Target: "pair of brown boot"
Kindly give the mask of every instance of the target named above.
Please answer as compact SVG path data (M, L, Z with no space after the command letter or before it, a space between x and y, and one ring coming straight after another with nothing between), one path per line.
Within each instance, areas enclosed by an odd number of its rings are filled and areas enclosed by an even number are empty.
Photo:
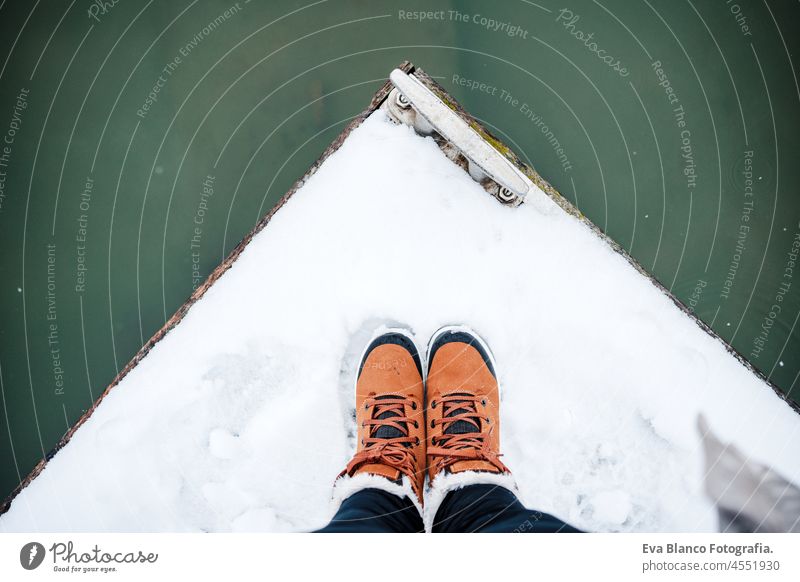
M429 342L425 368L412 336L405 330L391 329L375 338L364 352L357 375L355 404L358 442L355 454L339 477L368 475L382 477L397 485L409 484L421 507L426 473L430 484L435 485L443 476L471 472L506 475L508 470L499 458L499 388L494 365L488 346L472 331L461 326L448 326L435 333Z

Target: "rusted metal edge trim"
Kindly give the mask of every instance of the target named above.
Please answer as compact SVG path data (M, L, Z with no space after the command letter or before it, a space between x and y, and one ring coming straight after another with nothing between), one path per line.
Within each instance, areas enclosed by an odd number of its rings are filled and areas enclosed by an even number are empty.
M393 87L388 79L373 96L367 108L350 121L347 125L301 178L296 181L277 203L238 244L225 259L192 294L167 321L132 358L105 389L92 405L61 438L52 450L41 460L0 505L0 515L8 511L14 498L41 473L47 464L71 439L74 434L91 416L106 396L150 351L172 329L179 324L189 310L224 273L230 268L253 238L266 227L272 218L291 197L318 169L326 159L338 149L353 130L357 127L373 112L379 107ZM407 72L413 71L413 65L406 60L397 67Z

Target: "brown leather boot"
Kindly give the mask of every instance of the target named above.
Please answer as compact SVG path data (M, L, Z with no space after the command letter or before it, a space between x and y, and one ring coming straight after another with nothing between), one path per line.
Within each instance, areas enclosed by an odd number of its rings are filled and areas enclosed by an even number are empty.
M424 393L421 361L413 340L402 330L390 330L372 341L362 357L356 384L357 451L340 476L354 477L365 474L381 476L398 485L403 485L403 478L407 477L420 505L422 504L426 457L425 452Z
M499 389L491 354L486 344L471 331L462 327L452 326L440 329L431 339L428 354L427 400L426 404L428 443L427 453L429 480L433 485L437 477L470 471L505 475L510 472L500 460Z

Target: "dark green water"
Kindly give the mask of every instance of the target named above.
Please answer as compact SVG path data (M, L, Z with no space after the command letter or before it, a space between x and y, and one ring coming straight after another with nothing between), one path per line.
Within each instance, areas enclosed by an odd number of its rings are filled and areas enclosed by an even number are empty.
M119 1L102 8L88 0L48 2L0 0L0 284L0 373L3 413L0 417L0 497L8 493L88 407L119 370L326 147L350 117L361 111L394 66L406 58L421 66L610 235L795 400L800 402L800 277L792 244L800 244L800 119L798 4L794 2L665 1L487 1L377 2L332 0L315 2ZM408 14L422 9L436 12L423 22Z

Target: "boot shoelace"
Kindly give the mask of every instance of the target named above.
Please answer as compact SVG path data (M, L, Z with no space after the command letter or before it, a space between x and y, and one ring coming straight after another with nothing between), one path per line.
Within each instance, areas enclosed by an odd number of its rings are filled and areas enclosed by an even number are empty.
M408 426L418 427L418 421L405 416L405 406L416 409L416 403L403 396L395 395L365 399L365 408L374 407L372 417L362 423L363 428L369 427L369 436L360 442L364 448L356 453L342 474L351 474L365 464L376 463L391 466L409 477L412 483L416 483L416 457L412 447L419 444L419 438L410 436ZM400 436L386 437L381 434L395 434Z
M442 435L437 439L431 438L431 446L427 450L428 455L437 457L436 472L446 468L459 461L470 460L477 460L489 462L501 472L508 472L507 468L499 459L500 455L490 449L490 437L494 430L494 425L483 433L480 423L481 418L478 412L478 406L486 407L486 400L472 394L457 393L442 396L438 401L431 402L432 408L441 403L443 418L430 420L432 429L437 424L442 424Z

